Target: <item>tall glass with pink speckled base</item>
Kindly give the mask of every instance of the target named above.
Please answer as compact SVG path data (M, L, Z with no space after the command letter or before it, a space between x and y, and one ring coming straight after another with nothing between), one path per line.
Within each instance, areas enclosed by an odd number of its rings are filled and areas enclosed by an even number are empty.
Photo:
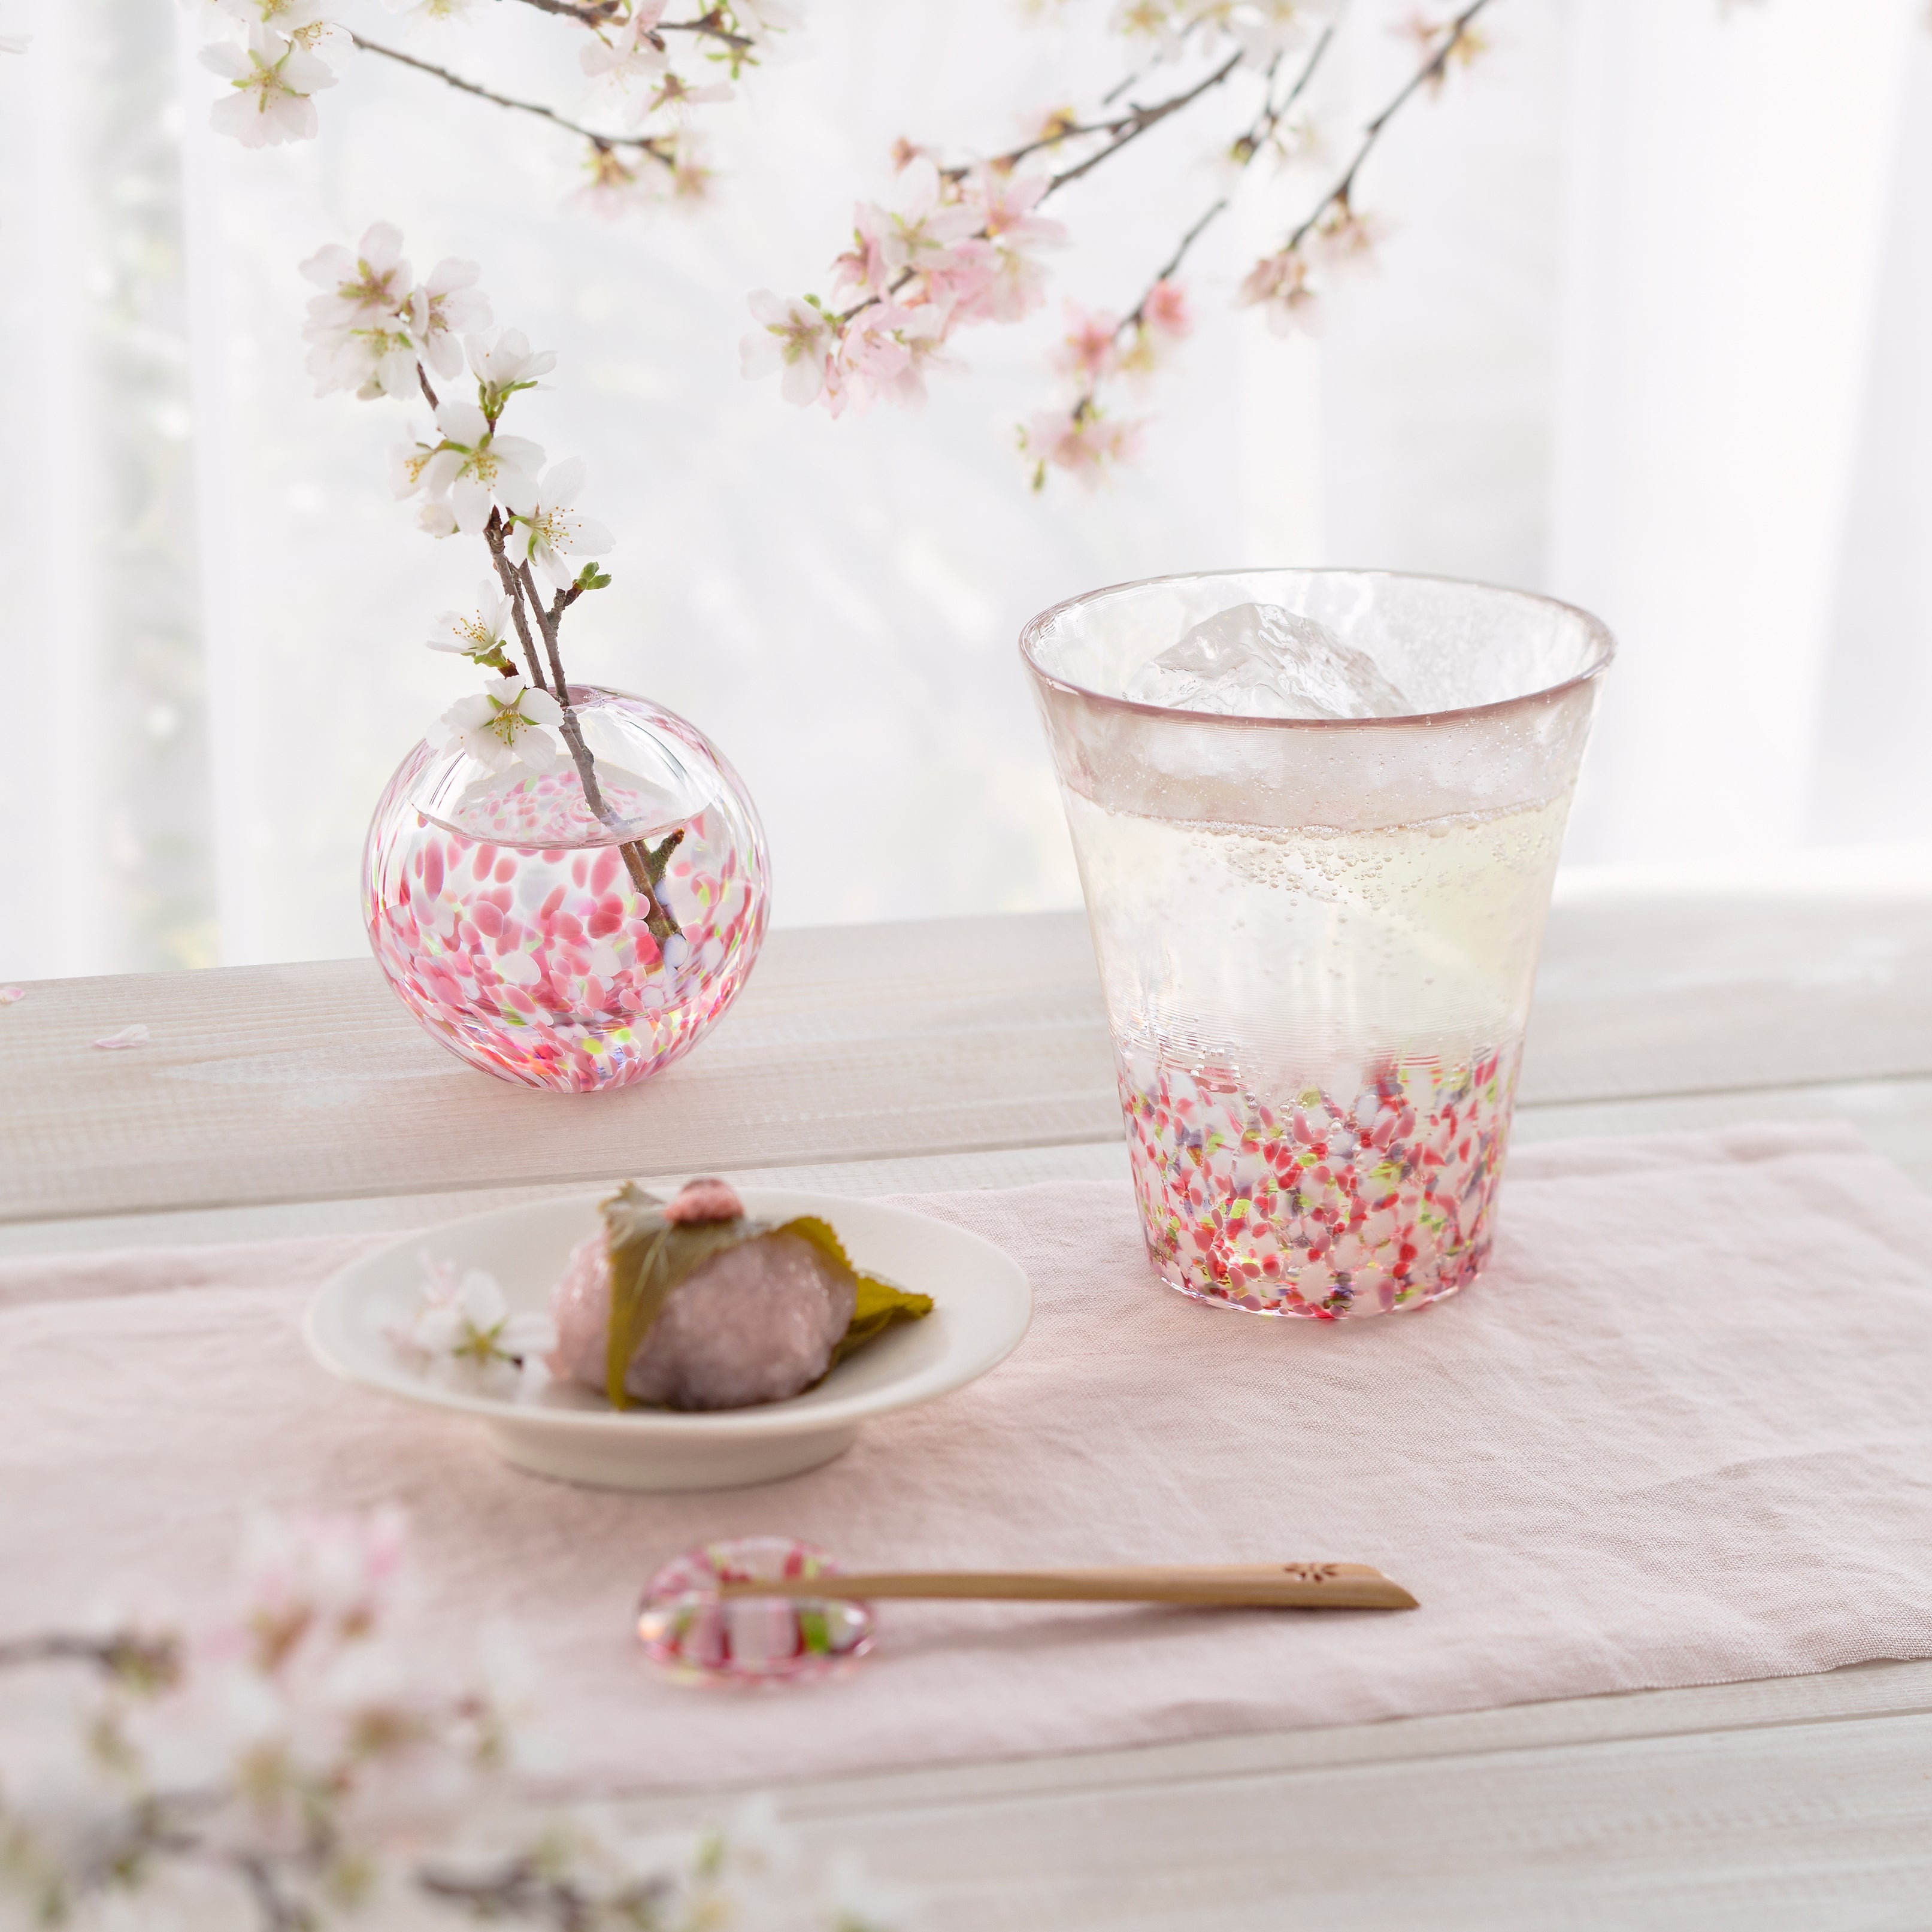
M769 866L762 828L740 779L704 734L676 715L640 698L589 686L572 686L572 706L598 781L602 816L590 808L577 767L568 760L541 772L520 763L494 773L458 749L420 744L398 770L376 808L365 847L364 914L373 950L392 986L428 1031L460 1058L504 1079L533 1088L581 1092L621 1086L649 1077L688 1052L722 1015L746 981L766 931Z
M1198 1301L1270 1315L1334 1321L1420 1306L1469 1283L1488 1258L1531 986L1563 829L1612 640L1586 613L1525 592L1385 573L1275 570L1158 580L1099 591L1043 613L1022 636L1061 783L1108 1005L1136 1193L1150 1256L1164 1281ZM1240 715L1184 683L1198 710L1147 698L1176 684L1154 664L1200 625L1226 626L1249 604L1308 620L1367 663L1389 695L1378 716Z

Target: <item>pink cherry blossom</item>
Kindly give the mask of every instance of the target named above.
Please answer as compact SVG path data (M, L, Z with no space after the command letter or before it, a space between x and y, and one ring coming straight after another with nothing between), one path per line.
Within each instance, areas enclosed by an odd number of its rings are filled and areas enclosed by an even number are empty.
M1016 248L1061 245L1069 239L1064 224L1031 212L1052 185L1050 175L1042 172L1025 174L982 166L968 176L962 194L962 202L977 212L987 237Z
M1114 372L1119 364L1116 341L1120 327L1119 319L1108 314L1088 312L1068 304L1069 330L1052 358L1055 368L1090 388Z
M1192 332L1193 320L1186 292L1179 284L1164 279L1154 283L1142 305L1142 316L1150 330L1173 341L1184 338Z
M885 210L872 203L860 202L855 207L853 248L836 257L833 264L834 286L853 289L867 298L884 294L892 277L886 259L884 236L892 219Z
M1306 286L1307 263L1298 249L1285 249L1257 262L1243 281L1237 299L1240 306L1264 306L1270 328L1274 334L1286 336L1298 330L1312 334L1319 332L1320 308L1317 294Z
M1336 208L1316 230L1309 242L1310 252L1319 265L1333 274L1372 270L1376 266L1375 252L1383 235L1383 224L1374 217L1361 215L1345 205Z
M955 320L958 322L979 322L1008 323L1020 321L1044 305L1047 273L1040 264L1020 249L996 245L991 276L976 292L956 304Z
M1032 417L1022 430L1022 448L1036 460L1035 487L1041 486L1048 466L1066 470L1088 488L1096 486L1106 466L1132 460L1137 454L1144 426L1139 422L1112 419L1096 408L1086 407L1072 411L1045 413Z
M663 1208L664 1219L674 1223L724 1220L740 1217L746 1213L742 1200L728 1181L712 1177L690 1180Z
M907 269L917 274L940 261L953 244L973 236L980 219L971 208L946 198L946 183L930 158L922 155L910 161L902 172L897 205L891 212L882 242L886 265L895 274Z

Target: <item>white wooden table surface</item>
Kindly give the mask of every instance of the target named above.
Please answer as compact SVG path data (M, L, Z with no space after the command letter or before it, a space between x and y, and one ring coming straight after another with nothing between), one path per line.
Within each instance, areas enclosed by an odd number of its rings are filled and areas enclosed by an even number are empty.
M458 1065L416 1030L366 961L38 983L0 1015L0 1255L410 1227L463 1211L480 1186L538 1196L604 1178L725 1169L861 1194L1125 1171L1092 956L1075 914L778 933L736 1010L693 1058L640 1090L583 1100L519 1092ZM1932 1664L1880 1664L1813 1678L1594 1699L1459 1716L826 1783L782 1793L788 1811L829 1845L862 1840L875 1866L928 1887L936 1928L1410 1932L1646 1928L1647 1932L1925 1932L1932 1927ZM1554 912L1524 1074L1519 1139L1689 1128L1756 1118L1848 1120L1932 1189L1932 895L1845 892L1596 898ZM94 1052L93 1039L139 1019L154 1036L140 1052Z

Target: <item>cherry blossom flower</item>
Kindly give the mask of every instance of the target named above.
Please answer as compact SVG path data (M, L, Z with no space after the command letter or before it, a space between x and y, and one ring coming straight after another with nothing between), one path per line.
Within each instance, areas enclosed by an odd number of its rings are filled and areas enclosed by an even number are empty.
M590 178L570 197L572 202L602 218L612 220L639 208L662 200L662 166L658 163L637 164L628 160L614 148L593 143L590 145L584 165Z
M136 1022L124 1026L113 1033L97 1039L92 1042L96 1048L106 1050L120 1050L146 1046L151 1042L150 1028L145 1024Z
M1107 466L1131 461L1137 453L1144 426L1138 422L1121 422L1089 405L1070 411L1039 414L1030 418L1022 433L1022 447L1035 461L1034 488L1042 488L1048 466L1065 470L1090 488L1096 485Z
M537 506L536 475L544 463L542 447L526 439L496 433L479 405L460 398L446 398L436 410L436 421L445 440L423 467L421 488L434 500L447 497L454 529L471 535L482 531L494 504L518 515L529 515Z
M957 360L944 354L948 319L934 307L926 305L900 313L896 325L896 334L907 353L904 362L891 372L869 371L867 379L879 395L904 407L920 407L926 400L926 378L928 370L935 367L958 367Z
M18 986L0 986L0 1005L7 1005L16 1003L26 997L26 989Z
M477 611L470 616L453 610L444 610L435 620L435 632L426 641L428 649L466 656L480 667L508 671L512 668L507 650L511 609L499 584L487 578L478 584Z
M1237 298L1239 306L1264 306L1270 328L1274 334L1286 336L1298 330L1310 334L1319 332L1320 317L1318 297L1306 285L1307 263L1298 249L1285 249L1257 262L1242 282Z
M1020 248L996 244L988 276L976 292L956 306L954 319L957 322L983 322L1010 323L1022 320L1044 304L1047 272L1042 265Z
M400 230L388 222L376 222L367 230L354 251L338 244L327 244L300 264L299 273L325 292L310 300L308 311L313 325L345 331L386 323L408 308L410 286L410 266L402 256L403 238ZM436 274L466 265L444 262Z
M943 256L952 244L972 237L980 223L975 211L961 202L945 199L944 182L931 158L921 154L909 163L900 176L901 188L881 238L886 265L894 274L908 270L916 274Z
M547 692L526 685L520 676L500 679L487 690L460 700L441 716L447 744L460 746L467 754L493 772L500 772L517 761L542 771L559 764L562 756L550 731L562 721L558 700Z
M834 322L813 302L781 298L770 290L759 290L747 298L752 315L761 327L740 339L741 358L744 376L754 380L784 368L782 392L784 400L803 407L817 399L824 386L828 356L836 342Z
M606 526L570 508L586 482L586 466L581 458L573 458L554 465L537 484L537 504L530 513L517 515L518 548L524 560L536 565L560 588L568 588L578 573L567 558L598 556L615 548L616 538Z
M1186 292L1179 284L1165 279L1156 281L1142 304L1142 314L1149 329L1173 342L1184 339L1192 332L1194 323Z
M412 19L440 22L464 20L469 16L475 0L385 0L389 10Z
M548 387L537 379L554 370L556 358L554 351L532 351L526 336L520 330L506 327L491 339L475 335L466 339L464 345L471 370L483 390L482 406L493 417L500 411L503 401L514 392Z
M483 1270L470 1269L459 1274L454 1264L424 1258L428 1278L422 1287L421 1304L406 1323L390 1328L390 1338L400 1352L426 1367L466 1370L480 1378L502 1380L501 1370L526 1372L535 1386L547 1378L542 1358L556 1346L556 1325L546 1314L513 1314L496 1278Z
M976 212L987 238L1014 248L1064 244L1069 238L1064 224L1032 212L1052 185L1051 176L1040 171L1025 174L981 166L968 176L962 194L963 204Z
M251 29L245 47L218 42L202 49L202 63L230 83L232 92L216 102L211 111L210 124L217 131L235 137L248 148L314 138L320 125L310 95L335 84L336 74L322 59L290 41L258 28Z
M365 400L382 394L404 400L418 392L418 342L406 326L380 326L348 330L311 322L303 333L314 344L304 365L316 380L316 394L320 396L340 389L349 389Z
M1070 302L1068 305L1069 329L1060 345L1053 354L1053 366L1061 373L1076 377L1084 388L1090 388L1114 371L1119 364L1116 343L1120 326L1119 319L1110 314L1086 312Z
M440 262L426 280L412 292L407 302L411 327L424 359L437 374L448 380L461 374L464 360L459 338L490 327L494 319L489 300L473 286L480 278L480 266L473 262L450 258Z
M1316 228L1307 244L1310 254L1319 265L1333 274L1371 270L1375 267L1375 252L1382 237L1382 224L1374 217L1360 215L1345 203L1334 208Z
M604 81L616 91L626 92L634 81L648 81L667 70L668 58L656 29L664 10L664 0L641 0L625 22L596 31L594 38L580 50L579 59L583 71L594 80ZM633 117L640 118L646 110L640 107Z
M892 278L892 272L886 260L884 236L890 220L885 211L872 203L860 202L855 208L853 248L835 258L833 266L834 287L853 289L867 298L884 296Z
M310 54L346 59L354 50L353 38L324 12L326 0L214 0L219 10L242 24L245 30L258 28Z

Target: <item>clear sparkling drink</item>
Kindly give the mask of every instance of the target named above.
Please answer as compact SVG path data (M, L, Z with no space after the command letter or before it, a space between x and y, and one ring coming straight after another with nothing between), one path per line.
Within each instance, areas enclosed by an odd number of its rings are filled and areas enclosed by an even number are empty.
M1185 824L1105 809L1075 794L1067 800L1103 968L1134 1184L1151 1254L1164 1280L1189 1294L1261 1312L1332 1317L1386 1311L1450 1292L1473 1276L1485 1259L1537 946L1568 798L1521 810L1349 832Z
M1047 612L1022 637L1058 766L1106 998L1136 1196L1150 1259L1166 1282L1198 1300L1267 1314L1334 1321L1420 1306L1467 1285L1486 1261L1540 938L1571 794L1610 640L1594 620L1544 599L1475 586L1368 573L1265 572L1122 586Z

